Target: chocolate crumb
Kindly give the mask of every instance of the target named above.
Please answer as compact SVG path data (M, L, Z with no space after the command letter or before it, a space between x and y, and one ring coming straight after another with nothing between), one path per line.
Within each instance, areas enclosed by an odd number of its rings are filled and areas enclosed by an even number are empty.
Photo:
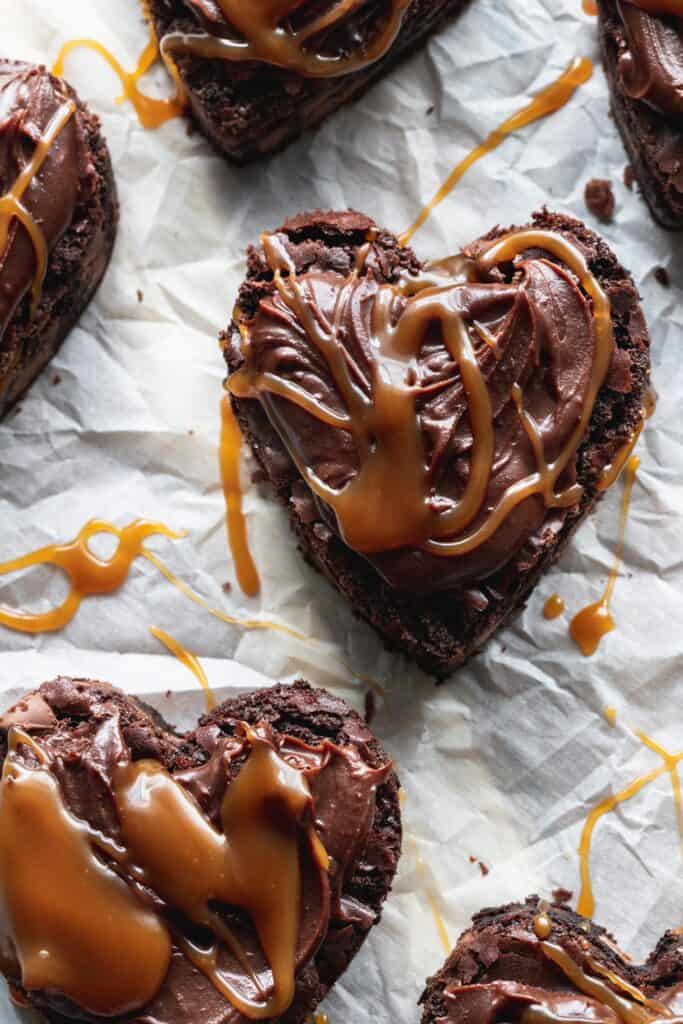
M657 266L654 270L654 277L662 286L666 287L670 287L670 277L668 272L666 268L662 266Z
M370 725L374 718L376 711L376 705L374 693L370 690L368 690L365 695L365 706L364 719L366 724Z
M624 183L626 187L632 191L635 178L633 167L629 164L624 168L623 177Z
M585 185L584 198L589 211L601 221L607 223L612 221L615 209L615 200L610 179L593 178Z
M567 904L572 899L573 895L572 891L562 887L559 887L553 890L552 894L554 902L560 904Z
M137 301L141 304L144 300L144 296L143 292L139 289L138 288L136 293L137 297Z
M430 116L434 112L435 108L435 105L431 104L426 111L426 116Z
M223 592L227 594L231 592L232 590L232 586L231 582L227 581L222 584L222 588Z
M469 858L470 863L475 864L475 862L478 866L482 876L485 877L488 875L490 870L485 863L478 858L473 855L470 855Z
M61 384L62 380L61 374L55 373L52 379L52 384L56 386L60 384Z

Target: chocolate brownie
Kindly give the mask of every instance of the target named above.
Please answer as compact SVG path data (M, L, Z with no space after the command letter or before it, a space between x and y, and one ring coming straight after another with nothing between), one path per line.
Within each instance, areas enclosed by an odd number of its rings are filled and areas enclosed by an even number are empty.
M572 381L593 382L598 332L591 301L563 261L537 247L483 270L480 263L500 240L527 229L496 229L466 248L458 259L424 265L411 250L362 214L314 212L289 220L262 246L249 248L247 277L240 290L233 323L223 339L233 405L244 435L280 501L287 506L302 554L342 592L356 615L376 628L389 649L401 651L439 678L464 663L526 600L541 573L553 563L572 533L601 497L607 470L642 425L650 372L648 334L634 283L604 241L579 221L545 211L535 214L528 228L563 240L581 255L607 301L613 335L593 404L568 392L547 367L562 365ZM535 469L538 461L522 431L519 397L537 426L546 420L554 430L570 409L587 408L585 428L563 479L576 497L561 507L534 499L518 504L477 549L469 532L451 534L469 538L466 552L436 549L426 528L415 529L409 462L426 459L428 482L420 492L419 520L452 507L452 499L467 494L472 436L460 372L448 349L459 340L445 339L436 321L446 313L435 308L429 334L401 333L400 318L420 314L410 303L433 301L422 287L442 283L447 302L462 310L481 377L467 386L487 390L490 408L476 428L484 438L490 415L495 421L493 452L489 451L490 484L474 524L484 521L502 493ZM381 403L373 397L382 367L381 346L393 348L386 363L391 380L417 336L420 349L404 380L416 387L411 414L419 421L420 439L401 412L396 429L379 423L380 442L361 434ZM350 518L342 497L384 446L377 486L365 489ZM343 351L341 367L324 354L324 324L336 323L335 352ZM382 294L391 319L381 330L371 323ZM337 382L346 362L358 387L341 393ZM346 430L348 402L362 406ZM559 436L547 436L546 450L558 454ZM480 420L486 393L473 403ZM273 256L285 268L274 281ZM550 421L547 411L565 393ZM514 464L525 450L526 470Z
M644 196L658 222L669 229L683 229L683 14L673 15L675 5L669 0L650 0L646 3L635 0L598 0L600 43L611 96L613 113Z
M215 986L194 959L210 940L188 908L189 895L213 869L210 856L195 857L179 891L163 889L164 875L150 873L153 861L132 825L130 791L123 788L126 771L134 773L133 802L138 815L160 778L184 797L215 845L224 829L230 846L245 843L247 878L250 860L259 857L253 826L271 829L275 844L293 827L277 787L289 775L287 801L300 801L302 783L306 786L305 812L297 811L299 898L295 897L295 949L283 952L296 957L289 1006L267 1019L285 1024L302 1024L356 955L371 927L380 919L382 905L390 890L400 854L401 831L398 783L388 756L359 716L340 700L301 681L291 686L276 686L229 700L201 719L195 731L179 736L145 705L104 683L60 678L41 686L0 717L0 765L5 764L0 796L0 818L9 819L16 783L51 785L96 853L108 884L118 884L141 916L145 912L170 946L170 965L145 1005L129 1005L125 1012L111 1012L92 1001L102 997L98 947L83 950L68 932L72 961L71 989L27 984L14 948L24 942L22 966L32 962L26 947L26 916L0 920L0 963L16 999L38 1007L51 1024L74 1020L118 1020L162 1024L244 1024L258 1014L241 1012ZM258 922L260 891L275 890L278 902L286 900L281 878L259 877L255 894L238 872L239 907L212 901L209 919L220 938L217 954L221 977L231 981L233 993L253 999L250 978L257 979L259 997L277 987L277 968L261 949ZM22 876L0 838L0 898L8 900ZM261 798L256 757L263 750L277 759L276 776ZM183 864L192 830L178 825L177 842L160 844L173 853L169 864ZM225 805L251 770L250 782L232 802L233 830L226 826ZM147 820L146 842L154 844L154 832L168 836L158 816ZM40 910L28 918L37 945L51 942L40 932ZM48 952L52 959L64 957L59 930ZM40 840L51 844L55 818L48 818ZM27 848L25 877L40 881ZM124 948L115 977L125 979L128 957ZM74 997L82 985L89 995L86 1007ZM55 856L55 877L61 880L67 871ZM58 909L51 905L49 922L60 921ZM95 976L95 995L84 975ZM141 985L133 960L133 985ZM186 808L171 820L185 822ZM274 914L271 895L264 913ZM219 882L231 871L220 866ZM148 972L150 957L139 957ZM328 859L320 861L320 842Z
M0 220L0 417L9 409L48 362L85 309L105 272L114 242L118 213L115 187L108 150L98 120L79 99L67 83L50 75L42 66L4 60L0 62L0 194L6 202ZM23 208L23 212L9 205L12 198Z
M263 13L263 5L238 4L220 0L149 0L147 7L167 61L174 63L187 98L189 113L220 153L241 164L280 149L307 129L314 128L334 110L354 98L416 48L448 18L459 14L470 0L358 0L337 12L331 0L281 0ZM181 44L188 36L216 46L216 40L233 40L223 59L209 58L201 52L190 52ZM273 43L274 32L268 18L280 25L278 36L282 52ZM313 25L320 26L299 48L298 38L311 32Z
M482 911L474 917L471 928L463 934L441 970L428 981L420 1002L423 1006L422 1024L466 1024L472 1020L482 1024L493 1024L497 1021L584 1019L616 1024L627 1019L645 1021L679 1016L683 1002L683 937L679 930L667 932L645 964L637 964L620 951L614 939L603 928L558 903L546 903L533 896L524 902ZM631 985L640 991L639 996L627 988ZM586 979L593 992L583 987Z

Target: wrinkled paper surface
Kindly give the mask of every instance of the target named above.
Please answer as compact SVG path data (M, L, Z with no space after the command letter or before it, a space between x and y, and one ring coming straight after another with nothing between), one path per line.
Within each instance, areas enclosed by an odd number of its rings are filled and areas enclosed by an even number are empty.
M405 228L451 169L483 136L560 73L574 54L597 58L596 23L581 13L579 0L475 0L464 16L355 104L262 166L234 169L215 156L201 136L177 119L156 132L142 131L129 104L115 105L119 85L98 56L81 52L68 60L68 78L101 116L116 170L123 214L113 262L96 299L49 368L0 429L0 562L49 543L71 540L89 518L102 517L123 525L141 516L190 531L183 541L152 540L149 545L202 596L231 615L279 620L316 640L311 643L226 626L189 602L146 561L137 560L125 586L112 597L86 600L74 622L61 633L33 638L0 629L0 698L4 706L26 689L59 673L104 678L149 700L177 727L189 726L205 705L195 680L148 632L156 624L201 656L217 696L300 676L329 687L361 709L369 676L383 686L374 727L393 756L406 791L404 857L383 920L325 1005L332 1022L416 1022L423 981L445 957L430 906L435 899L452 942L478 908L563 886L577 893L579 833L590 807L660 763L627 728L643 728L671 751L683 746L681 711L683 584L681 529L683 494L682 241L655 227L640 197L622 184L626 157L608 110L608 95L601 67L562 112L512 138L473 169L413 240L422 257L444 257L497 223L522 222L542 204L578 215L601 231L636 277L650 325L659 406L637 449L642 458L613 608L618 627L592 659L584 659L568 637L567 617L549 623L541 617L544 600L557 589L571 614L600 595L614 554L622 485L615 486L532 596L524 613L448 684L438 689L422 673L383 651L377 638L297 555L284 512L244 475L249 536L262 579L261 596L247 601L237 589L226 541L216 453L223 363L215 339L227 320L243 272L245 244L300 209L354 206L397 231ZM635 957L646 955L665 928L682 925L683 877L670 778L665 774L596 828L592 859L598 918ZM135 0L1 0L4 55L52 63L63 40L79 36L97 37L131 69L147 37ZM1 604L43 611L65 595L65 581L46 569L0 580ZM583 186L591 176L612 178L617 201L615 222L601 228L584 207ZM156 68L144 85L155 96L169 92L164 71ZM1 1024L18 1017L1 991ZM669 269L672 287L655 282L654 267ZM607 704L619 711L615 729L603 717ZM472 856L491 869L485 877Z

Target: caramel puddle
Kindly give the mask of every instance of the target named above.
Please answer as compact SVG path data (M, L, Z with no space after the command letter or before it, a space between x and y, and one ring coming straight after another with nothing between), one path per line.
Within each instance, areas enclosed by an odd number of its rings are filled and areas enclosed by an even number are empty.
M545 618L552 621L562 615L565 609L565 603L561 596L554 592L545 602L543 612Z
M621 511L619 537L614 563L603 595L600 600L587 606L575 615L570 624L570 635L585 657L595 653L603 637L615 629L615 623L610 611L610 606L622 562L629 508L632 492L641 458L631 455L626 468L626 477Z

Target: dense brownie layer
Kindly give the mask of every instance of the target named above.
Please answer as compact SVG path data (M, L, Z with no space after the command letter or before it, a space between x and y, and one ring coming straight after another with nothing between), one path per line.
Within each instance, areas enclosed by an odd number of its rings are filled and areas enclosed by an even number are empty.
M586 437L577 454L576 476L584 491L581 502L570 510L559 530L549 525L537 532L505 566L476 586L419 596L399 591L384 580L368 560L350 549L320 516L311 515L310 502L304 501L306 488L281 439L256 399L233 399L234 407L244 434L280 500L287 506L303 555L347 597L355 614L370 623L381 635L388 648L401 651L441 678L469 659L526 599L541 573L553 563L573 531L599 499L598 477L640 425L649 379L649 340L637 293L630 277L604 242L577 220L543 211L534 216L532 226L561 234L582 250L590 269L609 296L616 349L611 369L597 399ZM331 270L347 276L353 268L357 251L373 224L370 219L349 210L344 213L311 213L289 220L280 230L298 273ZM401 273L418 271L420 263L412 250L400 246L394 235L381 230L371 248L366 265L380 281L395 282ZM273 288L272 275L260 249L248 250L248 276L239 293L238 317L250 319ZM242 365L239 331L235 322L224 339L226 359L232 372ZM464 251L474 257L486 243L511 229L497 229Z
M63 794L72 812L108 836L116 829L116 818L111 819L111 797L103 781L101 752L89 763L88 749L102 721L113 714L119 718L122 736L133 762L150 758L157 760L171 773L184 772L184 779L211 761L209 752L221 738L240 734L240 723L268 724L276 737L285 735L313 746L328 740L340 747L360 751L366 764L377 769L389 764L388 755L361 719L346 703L301 681L291 686L276 686L228 700L202 719L195 731L185 736L176 735L159 717L132 698L104 683L63 678L44 684L0 718L0 767L7 753L7 730L14 723L59 753L58 772ZM284 1024L302 1024L355 956L373 924L379 920L383 903L390 890L400 854L401 829L397 779L393 771L376 792L374 817L365 841L344 881L339 905L342 918L333 910L326 935L312 959L308 961L298 975L294 1001L289 1010L275 1019ZM149 1024L150 1019L163 1022L206 1020L216 1024L236 1024L243 1019L193 967L176 965L151 1007L124 1019ZM55 994L33 991L26 996L54 1024L72 1020L73 1009L63 1010ZM211 777L200 774L196 799L210 801ZM244 757L229 763L229 784L239 775ZM21 993L18 978L11 979Z
M541 912L551 927L543 939L566 952L577 966L593 977L605 980L595 969L595 963L615 974L625 982L640 989L648 998L666 1002L678 1013L678 1002L683 994L683 939L676 930L665 934L645 964L637 964L620 951L614 939L604 929L559 903L547 904L532 895L525 902L482 911L473 918L472 927L463 934L441 970L428 980L421 1001L423 1008L422 1024L453 1024L475 1020L492 1024L497 1020L517 1020L525 1008L535 1003L539 1008L557 1012L563 1002L566 1014L618 1024L619 1016L598 1000L591 999L574 986L560 967L545 956L533 922ZM610 989L623 998L625 993L612 984Z
M9 84L14 76L26 76L31 89L54 92L59 101L71 99L77 105L72 121L65 130L74 133L78 156L63 155L63 159L73 159L73 166L66 164L57 171L51 168L49 156L36 178L35 187L39 193L38 204L54 202L58 206L64 202L63 180L73 173L76 185L73 209L68 224L51 249L38 305L32 311L30 289L14 310L0 339L0 417L13 405L55 353L84 310L97 288L105 271L113 248L118 218L118 203L109 153L97 118L79 99L67 84L48 75L47 70L16 62L1 62L0 72ZM21 145L19 152L30 153L21 137L24 114L22 110L5 111L7 116L0 130L0 193L9 191L16 177L16 146ZM27 238L17 238L6 251L9 264L22 256L16 250L31 245ZM41 204L35 209L42 222L45 212ZM32 194L29 186L25 198L30 210ZM58 217L64 212L57 208Z
M305 130L314 128L332 112L357 96L401 59L413 52L444 20L461 12L470 0L412 0L403 20L402 28L387 54L366 68L333 78L311 78L263 64L234 62L183 55L177 56L177 64L189 98L189 113L220 153L239 163L251 161L282 148ZM184 0L150 0L149 6L156 34L160 39L171 32L197 33L199 25ZM386 3L375 3L358 28L352 47L362 47Z
M598 0L600 43L611 95L613 112L643 194L657 220L666 228L683 229L683 91L680 80L680 69L683 64L683 17L651 15L627 3L623 3L623 11L628 17L628 23L620 12L618 0ZM678 86L666 89L668 74L678 77ZM653 32L665 32L666 36L653 38ZM630 89L627 79L638 77ZM673 63L667 68L663 65L667 60Z

